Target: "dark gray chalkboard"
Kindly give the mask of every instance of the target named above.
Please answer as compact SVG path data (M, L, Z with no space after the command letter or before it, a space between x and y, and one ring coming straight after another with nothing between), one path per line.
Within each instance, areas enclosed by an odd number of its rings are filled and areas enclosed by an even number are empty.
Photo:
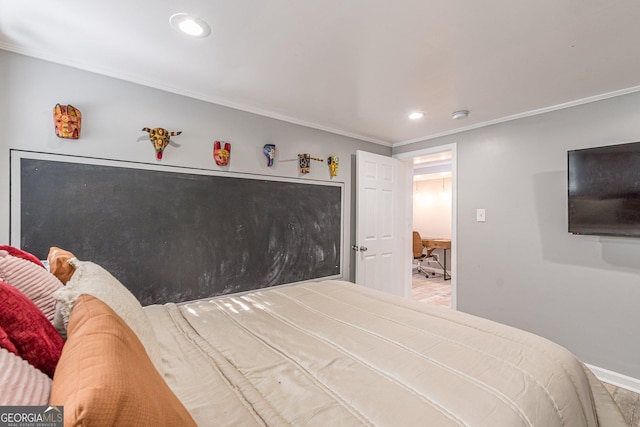
M52 245L72 251L79 259L92 261L103 266L133 292L143 305L168 302L179 302L341 274L342 185L313 184L299 180L289 181L202 174L24 158L20 158L20 247L44 259Z

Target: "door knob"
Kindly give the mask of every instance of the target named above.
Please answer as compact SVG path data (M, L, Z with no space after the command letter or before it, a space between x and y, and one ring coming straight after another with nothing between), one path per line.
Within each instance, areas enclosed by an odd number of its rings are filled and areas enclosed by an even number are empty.
M360 245L359 250L363 252L368 250L368 248L364 246L361 246Z

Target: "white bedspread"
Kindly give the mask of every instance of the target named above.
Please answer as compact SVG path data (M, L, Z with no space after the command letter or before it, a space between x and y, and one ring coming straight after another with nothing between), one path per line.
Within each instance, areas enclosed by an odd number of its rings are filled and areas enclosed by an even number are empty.
M390 296L343 281L322 281L179 305L149 306L144 309L152 321L161 344L165 379L200 426L280 425L321 426L533 426L625 426L623 418L604 388L569 351L543 338L503 325L459 312Z

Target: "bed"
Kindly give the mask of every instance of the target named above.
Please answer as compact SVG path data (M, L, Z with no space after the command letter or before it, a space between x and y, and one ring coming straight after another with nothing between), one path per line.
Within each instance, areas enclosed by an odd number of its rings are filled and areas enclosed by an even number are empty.
M468 314L392 296L345 281L331 280L275 287L252 292L178 304L136 306L125 287L99 265L70 258L74 271L67 283L53 292L57 310L67 337L52 379L48 404L64 407L66 425L333 426L623 426L627 425L609 394L582 362L564 348L538 336Z

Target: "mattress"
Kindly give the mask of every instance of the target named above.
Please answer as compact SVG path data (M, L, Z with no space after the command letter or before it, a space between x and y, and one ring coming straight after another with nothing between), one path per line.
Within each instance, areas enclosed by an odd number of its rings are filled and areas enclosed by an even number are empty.
M316 426L560 426L626 426L615 404L599 382L573 354L555 343L530 333L450 309L433 306L389 295L347 282L334 280L280 287L180 305L169 304L144 307L160 341L165 380L200 426L276 426L293 425Z

